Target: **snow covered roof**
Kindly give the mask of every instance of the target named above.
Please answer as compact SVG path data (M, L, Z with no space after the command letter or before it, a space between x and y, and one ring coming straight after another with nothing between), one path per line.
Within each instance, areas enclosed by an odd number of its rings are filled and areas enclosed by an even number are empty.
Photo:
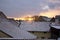
M17 26L18 26L18 22L17 22L12 18L7 19L10 20L8 21Z
M57 29L60 29L60 26L51 26Z
M6 21L7 19L7 18L4 13L0 11L0 21Z
M18 27L17 26L12 24L12 22L9 22L7 18L6 19L4 15L0 17L0 30L1 30L14 38L23 39L36 39L36 36L26 31L22 30ZM3 21L2 22L2 20L3 20Z
M57 28L55 29L60 29L60 24L53 23L52 22L51 27Z
M27 39L33 39L37 37L25 31L21 30L19 30L21 29L15 26L9 22L1 22L0 25L0 30L1 30L8 34L14 38Z
M20 29L28 31L49 31L50 30L49 23L50 22L30 22L32 23L26 22L22 22L20 26Z
M4 13L0 11L0 17L5 18L7 18Z
M60 40L60 36L59 38L56 40Z

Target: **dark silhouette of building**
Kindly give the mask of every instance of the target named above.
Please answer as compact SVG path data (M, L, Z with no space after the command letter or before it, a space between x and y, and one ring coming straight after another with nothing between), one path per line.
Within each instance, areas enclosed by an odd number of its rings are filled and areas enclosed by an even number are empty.
M55 22L55 18L53 18L55 17L51 18L50 22Z
M56 18L52 18L51 21L53 21L50 25L50 26L51 38L56 39L60 37L60 16L58 15L56 16L54 17ZM55 22L54 23L54 21L55 21Z
M45 21L44 18L44 16L33 16L34 20L34 21L38 22L41 21L39 22Z

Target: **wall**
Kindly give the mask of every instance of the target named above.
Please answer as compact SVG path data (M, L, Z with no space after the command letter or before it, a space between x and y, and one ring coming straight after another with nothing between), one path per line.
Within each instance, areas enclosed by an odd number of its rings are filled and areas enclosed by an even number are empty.
M0 38L10 38L12 37L8 35L2 31L0 31Z
M42 38L42 39L46 38L50 38L51 37L51 33L49 32L31 32L30 30L30 33L32 33L38 37L36 38Z

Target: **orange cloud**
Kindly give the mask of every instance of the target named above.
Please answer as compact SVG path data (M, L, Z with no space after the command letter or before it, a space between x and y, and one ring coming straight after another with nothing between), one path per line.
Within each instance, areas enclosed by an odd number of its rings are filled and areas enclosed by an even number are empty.
M52 18L50 17L55 17L56 15L60 15L60 9L56 9L54 10L49 10L45 12L42 12L38 15L41 16L39 15L43 16L46 16Z

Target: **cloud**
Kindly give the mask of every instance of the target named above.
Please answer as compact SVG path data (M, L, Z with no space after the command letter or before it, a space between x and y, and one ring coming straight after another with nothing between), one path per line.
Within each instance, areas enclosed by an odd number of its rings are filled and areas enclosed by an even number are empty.
M60 15L60 0L46 0L47 3L44 4L44 2L42 7L41 5L42 9L42 11L38 14L40 15L49 17L53 17L57 15Z
M60 2L60 0L47 0L50 2L56 3Z
M41 8L44 10L48 10L49 8L49 6L45 6Z
M54 10L50 10L43 12L42 12L38 15L50 17L51 19L51 17L55 17L56 15L60 15L60 9L52 9Z
M60 0L0 0L0 11L1 9L4 13L5 12L6 15L10 17L18 17L30 14L31 15L37 15L42 12L45 14L44 12L48 12L50 10L55 10L60 9Z

